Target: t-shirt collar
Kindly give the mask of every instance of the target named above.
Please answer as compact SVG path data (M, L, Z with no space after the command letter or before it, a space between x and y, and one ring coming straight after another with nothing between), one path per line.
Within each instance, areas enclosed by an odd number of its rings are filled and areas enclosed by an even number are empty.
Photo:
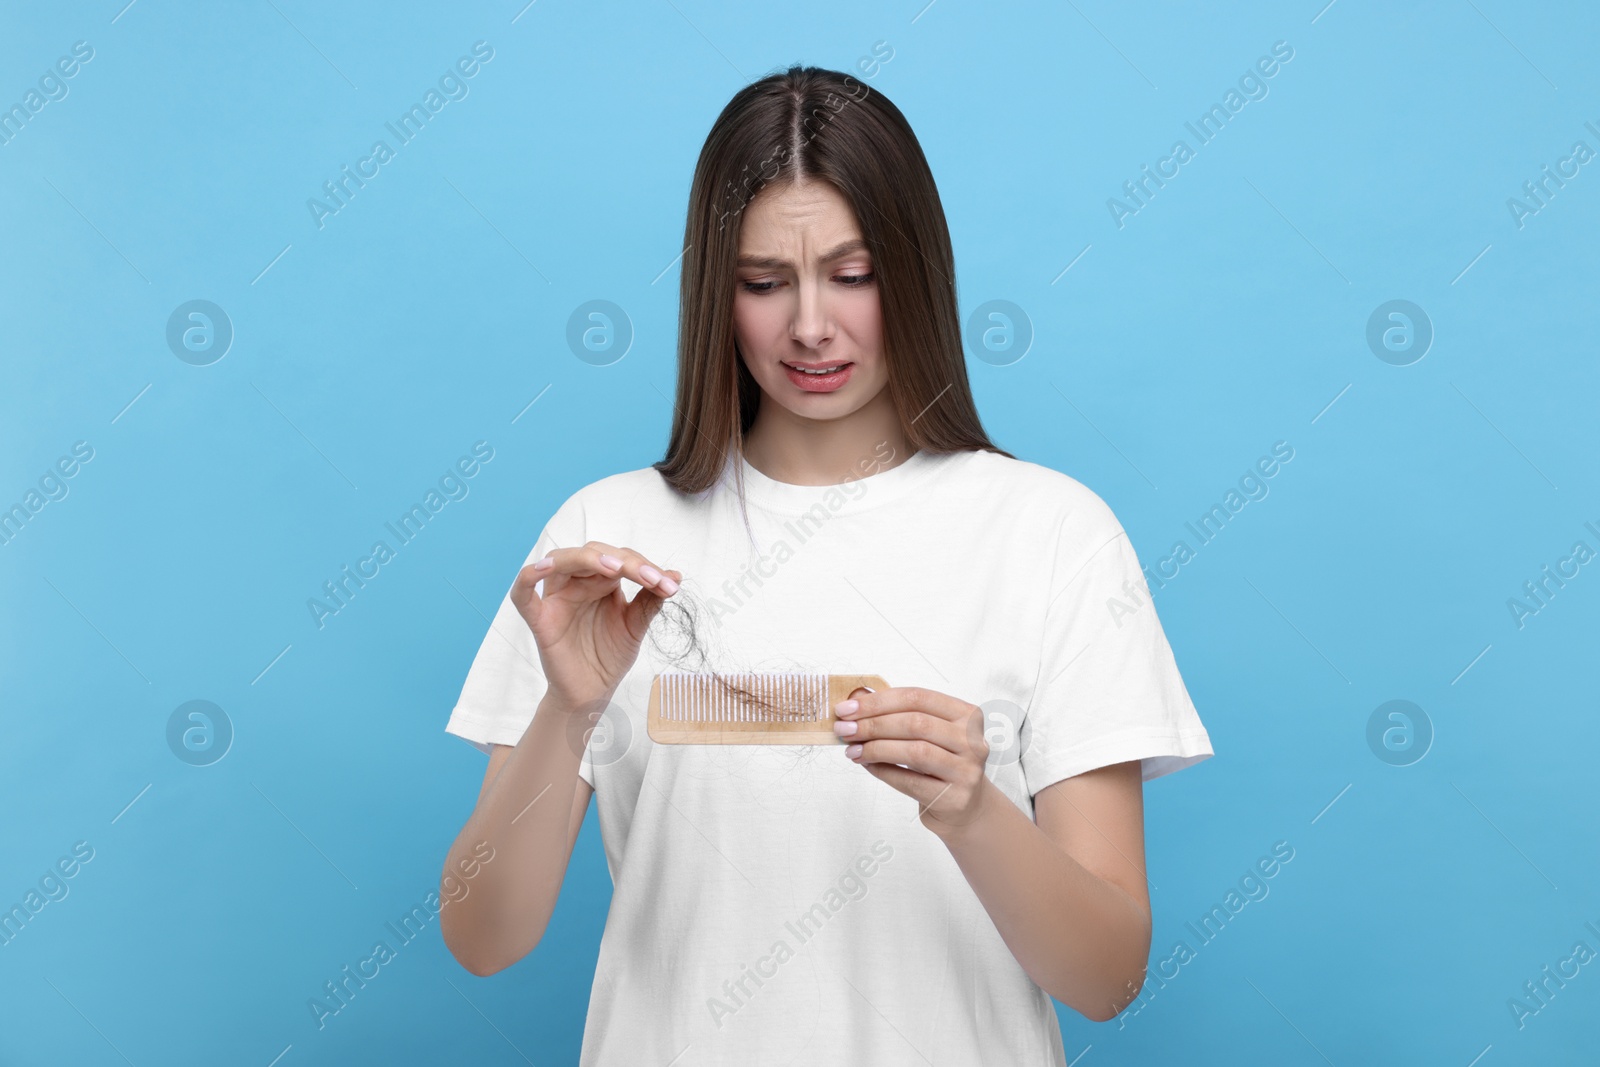
M960 453L935 453L922 448L888 469L880 469L876 455L857 468L862 474L832 485L802 485L779 481L762 473L740 454L736 459L742 472L745 500L771 510L799 514L836 497L830 494L840 493L850 500L850 511L859 510L900 498L928 480L934 472ZM735 454L730 448L729 459L717 488L732 493L737 492L733 482Z

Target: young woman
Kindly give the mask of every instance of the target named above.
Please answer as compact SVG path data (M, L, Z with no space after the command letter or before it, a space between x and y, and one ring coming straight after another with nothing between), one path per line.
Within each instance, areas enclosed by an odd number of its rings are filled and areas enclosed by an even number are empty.
M485 636L446 728L491 754L477 805L446 858L446 878L472 869L471 891L443 911L442 935L470 972L488 976L520 960L541 941L592 793L615 888L592 987L581 1064L1065 1064L1051 996L1093 1020L1109 1020L1140 991L1152 932L1143 851L1142 783L1213 754L1181 679L1128 538L1105 502L1075 479L996 449L979 424L963 364L951 246L935 183L912 131L895 105L845 74L799 66L740 90L711 129L694 173L683 262L677 398L665 460L582 487L550 517ZM890 685L840 704L837 747L654 744L645 725L651 679L674 669L878 674Z

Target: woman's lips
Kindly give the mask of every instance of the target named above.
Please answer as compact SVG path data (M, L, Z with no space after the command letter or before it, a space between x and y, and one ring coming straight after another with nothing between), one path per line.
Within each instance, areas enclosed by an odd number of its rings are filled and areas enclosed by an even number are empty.
M848 381L853 371L854 364L846 361L836 361L832 363L811 363L783 364L787 376L800 389L811 392L829 392L837 390ZM841 362L843 366L840 370L827 374L806 373L795 368L800 367L820 369L832 366L839 366Z

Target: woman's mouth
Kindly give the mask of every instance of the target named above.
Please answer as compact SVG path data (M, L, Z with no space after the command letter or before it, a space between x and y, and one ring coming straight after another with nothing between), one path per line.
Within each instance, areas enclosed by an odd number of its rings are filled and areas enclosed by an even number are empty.
M813 392L830 392L838 389L850 379L854 364L848 361L783 363L787 376L800 389Z

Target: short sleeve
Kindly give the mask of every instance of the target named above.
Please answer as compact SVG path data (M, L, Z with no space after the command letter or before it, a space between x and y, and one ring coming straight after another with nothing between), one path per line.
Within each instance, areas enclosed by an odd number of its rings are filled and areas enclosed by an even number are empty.
M487 754L491 744L516 745L532 721L547 686L535 637L509 597L515 578L514 572L490 625L474 657L445 730L468 741ZM580 545L587 541L583 505L575 493L552 516L518 571L546 555L552 548ZM579 767L580 776L593 788L593 767L586 750Z
M1106 510L1096 541L1106 538L1084 561L1081 553L1054 576L1045 618L1040 675L1025 720L1031 731L1019 759L1030 796L1056 782L1103 766L1140 759L1145 782L1190 766L1213 754L1211 743L1179 673L1128 535Z

